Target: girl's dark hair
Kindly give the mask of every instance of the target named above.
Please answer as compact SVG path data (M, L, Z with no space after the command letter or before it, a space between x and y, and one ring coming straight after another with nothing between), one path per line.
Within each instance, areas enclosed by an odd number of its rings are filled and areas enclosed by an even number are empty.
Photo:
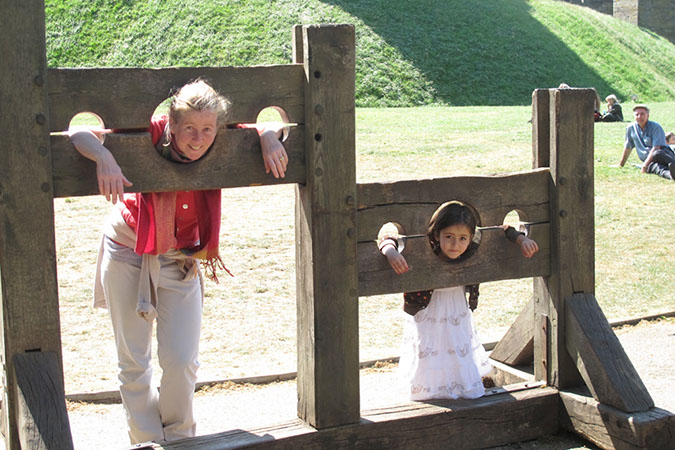
M466 251L456 259L453 260L448 258L441 252L440 245L437 237L443 229L454 225L461 224L467 226L473 238L477 224L476 216L472 209L464 203L457 201L451 201L443 204L437 209L430 220L427 235L432 249L434 253L445 261L450 262L460 262L466 259L474 253L479 246L473 239ZM479 292L479 284L465 285L465 289L469 296L469 306L472 311L477 307Z

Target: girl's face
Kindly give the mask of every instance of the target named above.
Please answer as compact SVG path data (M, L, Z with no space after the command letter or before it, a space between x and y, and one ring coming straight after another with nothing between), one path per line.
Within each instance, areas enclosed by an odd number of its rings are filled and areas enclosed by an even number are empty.
M174 148L184 156L193 161L197 160L202 157L214 142L217 132L217 112L209 110L204 110L200 111L187 111L182 113L180 119L176 121L170 117L170 126L173 136Z
M456 259L462 255L467 249L471 242L472 234L468 226L461 224L455 224L442 229L436 236L438 242L441 250L444 255L451 259Z

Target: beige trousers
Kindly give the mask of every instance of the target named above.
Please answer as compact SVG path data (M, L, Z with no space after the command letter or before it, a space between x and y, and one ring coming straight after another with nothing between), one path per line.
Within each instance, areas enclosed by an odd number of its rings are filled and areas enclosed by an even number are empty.
M174 260L161 258L161 269L157 289L157 326L158 358L162 373L159 393L152 385L152 322L148 322L137 314L140 267L140 257L137 264L112 258L109 252L105 250L101 263L101 279L107 300L118 352L120 391L127 416L131 443L165 440L169 441L195 436L196 428L192 406L198 366L198 349L201 325L202 301L202 290L199 278L184 281L185 276Z

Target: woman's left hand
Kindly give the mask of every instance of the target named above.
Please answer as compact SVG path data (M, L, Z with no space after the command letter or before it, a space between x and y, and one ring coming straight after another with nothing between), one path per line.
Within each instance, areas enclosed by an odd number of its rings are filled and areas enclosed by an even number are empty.
M287 170L289 159L284 147L280 141L278 132L274 130L265 130L260 135L262 154L265 166L266 173L272 172L273 176L276 178L284 178Z

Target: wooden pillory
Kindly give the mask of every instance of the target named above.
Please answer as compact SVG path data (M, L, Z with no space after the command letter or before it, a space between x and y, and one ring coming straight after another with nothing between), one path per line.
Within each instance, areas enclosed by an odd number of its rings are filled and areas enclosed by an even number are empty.
M173 88L202 75L233 101L231 122L253 122L264 107L279 106L295 124L285 145L293 163L283 181L263 176L257 136L253 130L228 130L202 160L189 165L172 164L155 153L147 133L110 134L105 141L137 191L195 190L283 183L296 183L296 249L298 340L298 420L272 427L233 431L167 444L162 448L230 448L247 445L334 447L371 446L485 447L526 440L570 428L604 447L657 448L665 446L675 433L673 415L656 408L594 299L593 153L592 90L536 90L533 97L534 168L531 172L491 177L459 177L380 184L355 184L355 37L352 25L299 26L294 29L294 64L260 67L133 69L46 69L44 3L14 0L2 4L0 128L5 144L0 152L0 261L2 280L2 359L3 367L2 428L7 448L73 448L64 396L54 234L53 198L96 194L94 164L78 155L66 137L49 133L66 129L73 115L88 110L101 116L106 126L122 129L145 129L153 110ZM362 296L534 276L534 298L495 349L492 357L503 362L502 378L519 381L478 400L407 403L377 410L361 411L359 401L358 296ZM485 233L478 251L463 263L441 267L422 238L408 240L405 253L414 271L404 277L394 276L373 242L381 225L391 221L399 223L409 235L421 234L437 205L451 199L466 201L477 210L482 226L501 224L506 214L515 209L539 242L541 251L531 260L523 260L515 246L502 245L499 233ZM507 366L534 362L534 376L522 376Z

